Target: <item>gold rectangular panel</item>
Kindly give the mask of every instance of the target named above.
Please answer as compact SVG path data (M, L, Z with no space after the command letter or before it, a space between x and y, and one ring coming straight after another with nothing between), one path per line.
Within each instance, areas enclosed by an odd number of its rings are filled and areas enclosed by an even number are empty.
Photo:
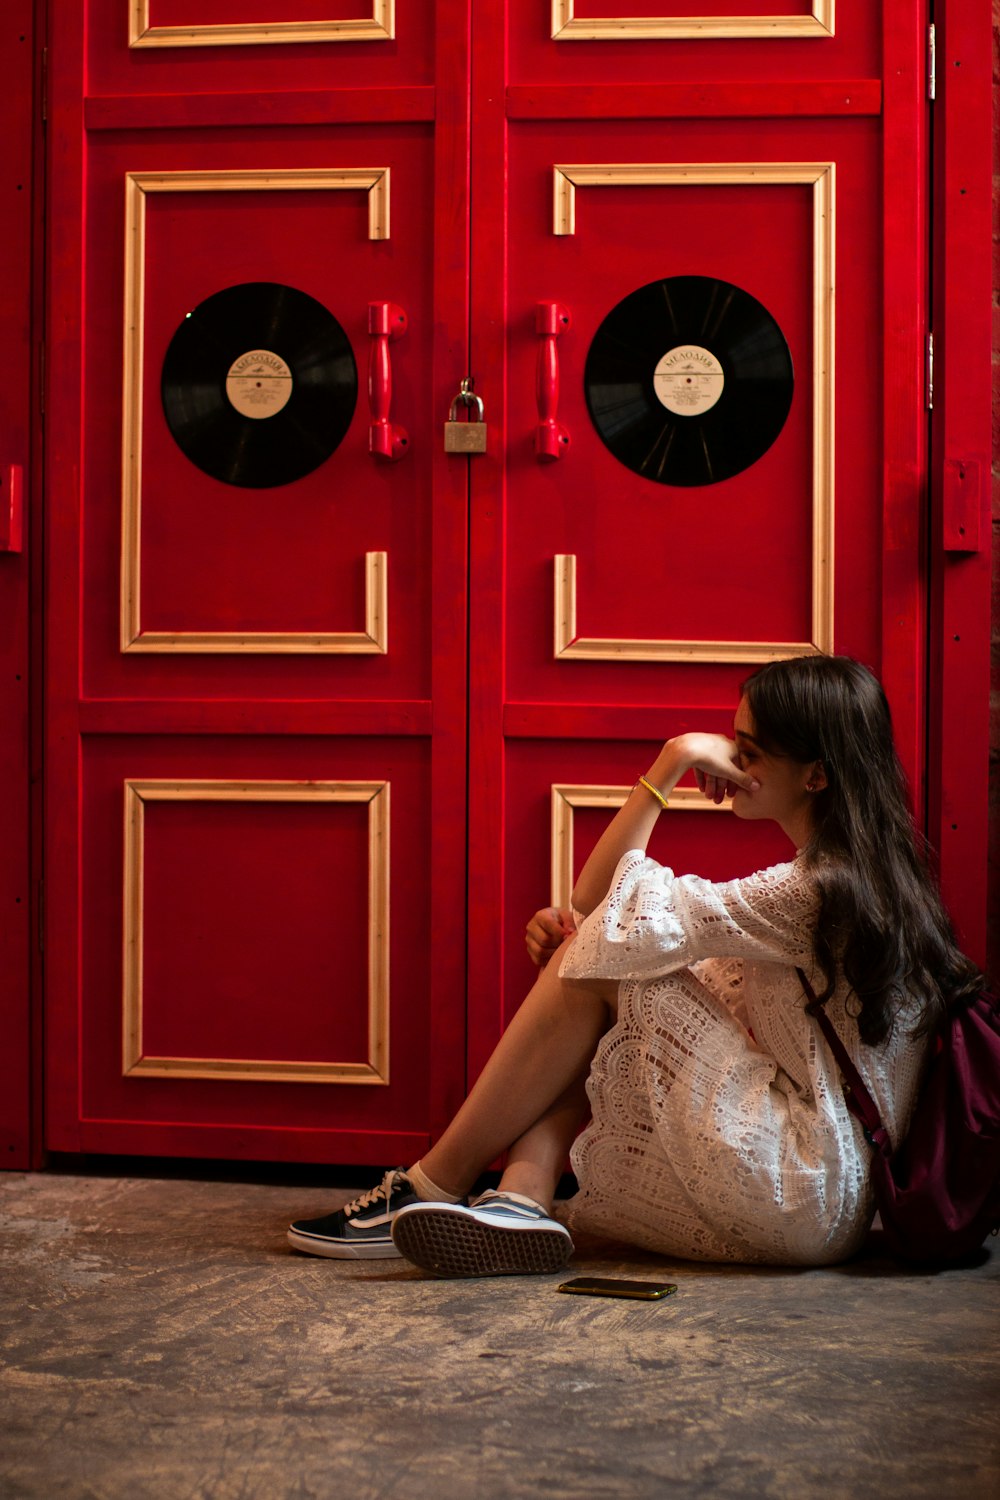
M395 0L371 0L371 15L367 17L305 21L246 22L160 26L152 25L150 14L151 0L129 0L129 48L152 48L316 42L385 41L395 38ZM197 0L192 0L192 10L198 10Z
M389 908L390 784L386 781L297 782L293 781L157 780L125 780L124 854L123 1017L123 1076L384 1085L389 1083ZM368 1058L366 1062L315 1062L282 1060L145 1056L143 1045L143 930L144 806L151 801L351 802L368 804L368 920Z
M368 193L369 238L377 240L389 238L390 168L129 172L126 176L125 253L123 353L122 503L120 652L207 653L385 654L387 650L387 556L383 551L365 554L366 627L359 631L294 632L144 631L141 622L142 429L145 273L145 227L147 194L154 192L278 191L304 190L315 191L360 190Z
M558 908L569 909L574 882L574 811L578 808L605 808L615 810L623 806L632 791L632 787L617 785L553 784L551 788L551 904ZM730 810L728 804L716 804L709 801L694 787L675 787L669 796L670 809L706 812L725 812Z
M551 35L555 41L677 40L688 39L705 40L737 38L764 40L772 38L818 39L834 37L834 0L812 0L810 14L744 16L703 14L672 17L576 17L574 0L552 0Z
M813 216L813 269L812 618L810 641L786 642L581 638L576 635L576 558L571 553L555 557L554 608L554 655L559 659L759 663L800 655L832 652L834 640L834 325L835 296L835 164L831 162L614 163L553 166L553 234L576 234L575 197L577 187L800 184L811 188Z

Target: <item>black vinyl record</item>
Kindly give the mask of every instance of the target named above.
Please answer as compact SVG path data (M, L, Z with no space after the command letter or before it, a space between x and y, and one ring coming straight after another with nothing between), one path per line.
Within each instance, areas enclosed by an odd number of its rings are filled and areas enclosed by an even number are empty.
M789 413L793 390L793 368L788 345L775 319L754 297L732 284L704 276L677 276L652 282L634 291L615 306L598 327L587 356L584 378L587 405L596 430L611 453L636 474L665 485L698 486L726 480L754 464L775 441Z
M348 430L357 402L357 368L348 336L334 316L318 301L294 287L272 282L252 282L229 287L213 294L186 315L170 342L163 364L161 386L163 408L170 431L186 456L206 473L226 483L249 488L265 488L289 483L313 471L333 453Z

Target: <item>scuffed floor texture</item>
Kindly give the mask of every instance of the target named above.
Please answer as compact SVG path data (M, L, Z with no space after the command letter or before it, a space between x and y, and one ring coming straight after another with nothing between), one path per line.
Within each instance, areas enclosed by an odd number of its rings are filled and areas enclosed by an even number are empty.
M812 1272L669 1263L606 1242L581 1245L572 1273L663 1277L680 1283L676 1297L654 1305L556 1295L559 1276L462 1282L433 1281L399 1261L342 1263L299 1256L284 1241L288 1219L323 1213L352 1195L315 1186L51 1174L0 1176L4 1364L0 1382L0 1496L119 1500L454 1500L544 1496L564 1500L610 1497L759 1497L995 1500L1000 1493L999 1243L979 1266L937 1274L913 1273L874 1252L846 1267Z

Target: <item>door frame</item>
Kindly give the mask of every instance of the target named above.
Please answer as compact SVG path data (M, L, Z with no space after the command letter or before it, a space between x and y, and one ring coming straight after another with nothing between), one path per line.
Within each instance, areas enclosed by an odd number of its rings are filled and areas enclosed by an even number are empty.
M6 85L0 100L0 132L5 143L5 187L13 192L0 251L0 276L8 294L0 313L0 351L5 377L0 393L0 641L0 828L3 834L0 865L0 1023L8 1069L0 1099L0 1169L29 1170L42 1164L41 889L41 717L42 713L41 546L42 337L44 305L44 216L45 126L42 116L45 0L11 0L4 14Z
M988 904L992 505L992 223L992 14L986 0L934 0L937 96L933 109L932 327L934 334L934 401L931 413L930 528L930 581L929 763L937 769L928 785L927 836L937 859L942 892L962 946L984 970L987 961Z

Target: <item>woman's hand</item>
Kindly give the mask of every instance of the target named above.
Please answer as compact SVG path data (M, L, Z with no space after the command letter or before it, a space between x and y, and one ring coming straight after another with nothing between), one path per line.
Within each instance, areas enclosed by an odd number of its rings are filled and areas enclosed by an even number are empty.
M674 785L687 770L693 770L698 787L709 801L719 804L738 789L757 791L760 784L741 767L738 745L724 736L692 731L668 741L647 777L655 785L661 785L669 780Z
M540 967L544 967L566 938L574 934L575 930L571 911L549 907L536 912L527 925L525 936L526 947L533 962Z

